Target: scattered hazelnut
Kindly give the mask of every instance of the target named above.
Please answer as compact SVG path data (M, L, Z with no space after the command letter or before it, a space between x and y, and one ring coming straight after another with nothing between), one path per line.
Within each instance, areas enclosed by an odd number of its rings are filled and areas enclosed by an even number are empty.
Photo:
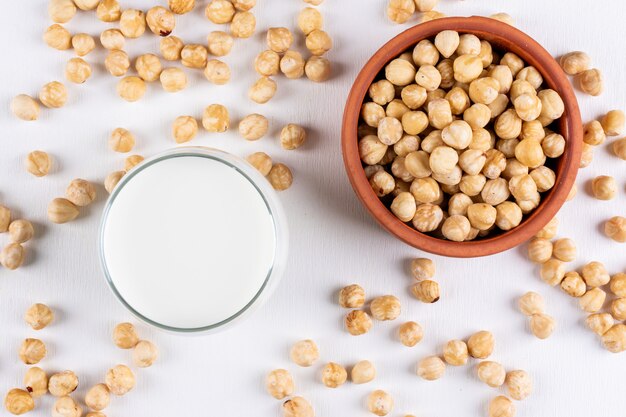
M47 28L43 35L43 39L46 44L52 48L59 50L66 50L72 48L72 43L71 41L72 37L69 31L60 24L53 24Z
M537 338L541 339L545 339L549 337L552 333L555 327L556 323L554 319L550 316L546 314L541 313L531 315L530 324L530 328L532 332Z
M231 34L235 37L240 38L247 38L251 37L254 33L256 26L256 21L255 17L252 13L245 11L241 12L236 12L232 20L230 27Z
M305 129L298 125L290 123L282 128L280 135L280 139L281 145L284 149L291 150L296 149L303 145L306 140L307 136Z
M67 91L64 85L58 81L54 81L44 85L39 93L39 99L43 105L49 108L58 108L62 107L66 104L68 96L67 95Z
M45 344L41 340L32 338L26 338L23 342L20 348L19 353L20 358L25 364L30 365L39 363L46 355L47 351Z
M595 313L588 316L586 320L587 326L595 333L600 336L604 335L614 324L614 318L608 313Z
M28 412L34 409L35 405L34 401L30 393L24 390L15 388L9 391L5 397L4 403L6 410L12 414L16 415L20 415Z
M603 306L606 299L606 293L602 289L598 288L592 288L579 298L579 304L582 310L589 313L595 313L602 309Z
M181 52L184 46L183 41L179 38L175 36L168 36L160 40L160 51L163 58L168 61L176 61L181 59Z
M282 399L293 394L294 390L294 382L292 377L288 371L284 369L276 369L269 373L266 378L266 387L269 394L276 399Z
M137 101L142 98L146 91L146 85L144 81L140 77L136 76L128 76L121 79L118 83L117 88L117 92L120 97L126 101L131 102Z
M521 370L514 370L507 373L506 376L505 382L507 386L509 396L514 399L519 401L523 400L529 396L532 392L533 386L532 379L529 374L525 371Z
M401 325L399 329L399 334L400 340L402 344L408 347L413 347L421 341L423 337L423 330L421 326L417 323L413 321L409 321Z
M211 59L207 61L206 66L204 70L204 74L207 80L214 84L218 85L222 85L226 84L230 80L231 74L230 68L228 66L225 62L215 59Z
M197 121L194 117L188 116L180 116L175 119L172 128L172 134L177 144L178 143L184 143L189 141L193 139L197 134L198 129L198 125Z
M417 370L417 374L424 379L430 381L435 380L440 378L444 375L445 371L445 363L437 356L431 356L423 359L419 362Z
M467 345L464 341L460 340L450 340L445 344L443 351L443 357L447 364L454 366L458 366L465 365L468 359L468 349Z
M433 278L435 271L435 266L434 262L430 259L426 258L416 258L411 261L410 269L413 276L416 280L421 281Z
M137 343L133 349L132 355L133 363L138 367L143 368L150 367L158 357L158 350L156 346L151 342L144 340L142 340Z
M263 152L257 152L250 155L245 159L264 176L268 175L273 165L272 160L270 156Z
M284 402L282 406L283 412L284 417L314 417L314 411L312 407L308 401L302 397L296 396Z
M436 281L430 280L425 280L417 283L411 287L411 292L416 298L422 302L427 303L432 303L437 302L440 298L440 290L439 285Z
M141 36L145 32L146 22L145 16L143 12L139 10L133 9L126 9L120 14L119 28L125 37L130 38L137 38Z
M386 295L374 298L370 305L370 309L372 316L376 319L381 321L394 320L399 316L401 311L401 307L399 299L392 295Z
M125 394L129 391L132 390L135 384L135 377L131 370L126 365L117 365L108 371L105 377L105 383L111 393L120 396Z
M13 114L17 117L22 120L29 121L33 121L38 119L40 111L40 107L36 100L29 96L24 94L20 94L13 98L11 102L11 110Z
M208 52L207 48L202 45L196 44L187 44L182 48L181 53L181 63L185 66L191 68L197 68L201 69L206 67L207 63L208 56Z
M135 62L135 67L138 74L144 81L151 82L156 81L160 79L160 75L162 71L162 65L159 59L156 55L152 54L143 54L138 57Z
M468 340L467 345L469 354L473 357L479 359L485 359L490 356L493 351L495 342L493 334L487 331L479 331L471 336Z
M227 33L222 31L213 31L209 33L207 38L208 48L209 53L215 56L224 56L229 54L231 50L234 43L233 37Z
M115 171L108 175L105 180L104 184L105 188L109 194L112 193L113 190L121 179L125 174L127 172L123 171Z
M52 375L49 379L48 386L48 390L50 394L57 397L61 397L66 396L75 391L77 387L79 382L78 378L74 372L67 370Z
M82 407L77 403L69 396L64 396L57 399L53 406L52 411L52 417L81 417L83 412Z
M229 113L226 107L220 104L212 104L205 108L203 113L202 122L203 127L209 132L224 132L229 129L230 122Z
M262 104L267 103L274 96L276 92L277 86L276 82L270 78L266 76L262 76L252 85L248 91L248 97L253 101L257 103Z
M269 125L268 119L259 114L250 114L241 120L238 126L239 133L246 139L252 141L257 140L261 138L267 133Z
M205 16L212 22L218 24L223 24L231 22L235 13L235 9L233 5L230 1L226 0L212 0L207 4L205 11Z
M294 344L290 351L290 357L293 362L300 366L304 367L308 367L312 365L319 357L319 351L317 346L313 340L307 339L298 342Z
M54 313L46 304L36 303L31 306L26 312L24 318L27 324L34 330L40 330L46 327L53 321L54 317Z
M82 207L87 206L95 200L96 196L96 189L94 185L87 181L83 179L75 179L71 181L66 190L66 198L72 203L77 206Z
M193 10L195 6L195 0L168 0L168 5L171 11L176 14L185 14Z
M96 45L94 38L90 35L84 33L80 33L73 36L71 40L72 47L73 47L76 54L81 57L86 55L94 49Z
M165 68L161 73L159 78L162 86L165 91L170 92L177 92L183 90L187 85L187 77L185 73L182 69L178 68Z
M33 398L37 398L47 394L48 390L48 377L46 373L41 368L37 367L30 367L25 374L23 382L26 389L30 394Z
M100 411L104 409L109 405L110 401L110 393L108 388L105 384L99 383L90 388L87 392L85 396L85 404L91 409L95 411Z
M130 349L136 346L139 342L139 338L136 331L134 326L130 323L121 323L116 325L114 329L112 334L113 340L116 346L122 349Z
M364 289L360 286L356 284L352 284L345 287L340 290L339 295L339 303L341 307L348 308L359 308L363 306L365 302L365 293Z
M361 335L367 333L371 329L372 325L372 321L370 317L366 312L359 310L353 310L347 314L344 320L345 327L351 335L356 336Z
M488 413L489 417L514 417L516 412L515 407L512 401L506 397L502 396L498 396L489 402Z
M27 220L22 219L18 219L11 222L8 229L9 234L12 242L21 244L26 242L33 238L34 233L34 229L32 224Z
M24 249L21 244L17 243L10 243L4 247L0 253L0 265L9 270L15 270L21 266L24 260Z
M352 369L350 377L352 382L356 384L361 384L365 383L370 382L375 378L376 374L376 370L374 366L371 362L366 360L363 360L356 363Z
M601 340L604 347L608 350L613 353L618 353L626 350L626 325L620 323L614 325L607 331L603 334Z
M101 0L99 4L96 9L96 14L99 19L104 22L114 22L119 20L121 16L121 7L118 0Z
M347 379L347 372L344 367L336 363L331 362L326 364L322 370L322 381L324 385L330 388L336 388L343 384Z
M496 362L492 361L483 361L478 364L476 368L478 377L481 381L485 383L491 387L499 387L503 385L505 381L506 373L504 367L500 364Z
M176 22L174 14L169 10L160 6L155 6L148 10L146 14L146 22L151 31L155 34L164 37L169 35L174 30Z
M622 243L626 242L626 218L619 216L614 216L605 223L604 230L606 235L613 240L617 242Z
M374 414L378 416L385 416L391 412L393 408L394 404L394 400L389 394L382 390L376 390L368 395L367 400L367 406L369 411Z

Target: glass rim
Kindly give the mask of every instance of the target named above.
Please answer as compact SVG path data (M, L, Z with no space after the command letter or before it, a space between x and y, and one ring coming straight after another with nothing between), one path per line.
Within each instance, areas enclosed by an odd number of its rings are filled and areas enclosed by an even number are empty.
M161 152L143 161L122 177L106 201L99 227L98 248L100 264L107 284L119 302L137 318L148 324L165 331L180 334L195 334L210 333L228 327L249 314L269 296L280 279L284 271L287 257L288 241L288 232L286 218L282 207L274 190L264 177L244 160L229 153L215 148L195 146L185 146L176 148ZM109 213L117 197L126 184L130 182L134 177L147 168L162 161L180 157L199 157L213 160L224 164L234 169L248 181L258 193L262 199L272 220L275 239L273 261L262 284L251 300L235 313L223 320L204 326L184 328L167 325L153 320L136 310L119 292L108 269L104 249L104 233Z

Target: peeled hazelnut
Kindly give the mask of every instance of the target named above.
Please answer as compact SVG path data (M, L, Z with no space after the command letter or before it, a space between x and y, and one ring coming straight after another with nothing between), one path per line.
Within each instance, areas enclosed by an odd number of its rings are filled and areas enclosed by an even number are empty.
M42 360L47 354L47 350L45 345L40 339L29 338L25 339L20 348L19 353L20 358L25 364L29 365L36 364Z
M86 206L90 204L95 200L96 196L96 191L95 186L91 183L83 179L75 179L71 181L66 190L66 195L67 199L75 205L81 207Z
M108 371L105 377L105 382L111 393L120 396L125 394L129 391L132 390L135 384L135 377L131 370L126 365L118 365Z
M493 334L487 331L479 331L471 336L468 340L467 344L469 353L472 357L480 359L485 359L490 356L493 351L494 346L495 342Z
M68 370L66 371L60 372L53 375L49 378L48 387L49 392L54 396L59 397L67 396L72 392L76 390L79 382L78 378L74 372Z
M158 356L158 350L156 346L151 342L144 340L140 340L135 346L133 350L132 356L133 362L138 367L143 368L150 367L154 363Z
M392 295L385 295L373 299L370 305L370 310L374 318L381 321L394 320L399 316L401 311L401 307L399 299Z
M48 174L51 166L51 158L46 152L37 150L29 153L26 158L25 163L26 168L28 172L37 177L42 177Z
M356 336L361 335L367 333L371 329L372 325L372 320L369 315L365 312L360 310L353 310L347 314L344 320L344 324L346 328L351 335Z
M52 409L52 417L81 417L83 412L82 407L77 403L69 396L64 396L57 399Z
M294 124L288 124L281 129L280 135L280 139L281 145L284 149L291 150L299 148L306 141L307 135L305 129L298 125Z
M343 384L347 379L347 372L344 367L336 363L331 362L326 364L322 370L322 381L324 385L330 388L336 388Z
M290 357L294 363L300 366L304 367L308 367L312 365L319 357L319 351L317 346L313 340L307 339L295 343L291 349L290 353Z
M40 330L44 328L52 322L54 318L54 314L52 310L45 304L38 303L31 306L26 312L24 318L27 324L34 330Z
M109 405L110 399L110 393L108 388L105 384L99 383L101 384L97 384L88 390L85 396L85 404L91 409L96 411L100 411L104 409Z
M47 394L48 390L48 377L45 371L38 367L30 367L25 374L23 381L27 391L30 393L33 398L37 398Z
M34 409L35 405L34 401L30 393L24 390L20 389L11 389L5 397L4 404L8 412L15 415L20 415L28 412Z
M121 323L116 325L114 329L112 334L113 340L116 346L122 349L130 349L136 346L139 341L139 338L136 331L134 326L130 323Z
M293 394L294 390L294 382L292 377L288 371L284 369L276 369L269 373L266 378L266 389L271 396L279 400L284 398Z
M365 302L365 293L362 287L356 284L352 284L345 287L340 290L339 297L339 303L341 307L348 308L359 308L363 306Z

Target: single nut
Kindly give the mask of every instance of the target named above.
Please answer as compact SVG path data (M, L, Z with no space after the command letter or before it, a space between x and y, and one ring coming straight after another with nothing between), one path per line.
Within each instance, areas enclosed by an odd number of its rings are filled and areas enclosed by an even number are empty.
M121 79L118 83L117 88L117 92L120 97L126 101L131 102L137 101L142 98L146 91L146 84L143 79L137 76L129 76Z
M345 327L351 335L356 336L361 335L367 333L371 329L372 325L372 320L369 315L365 312L360 310L353 310L347 314L344 320Z
M431 356L423 359L418 363L417 374L424 379L430 381L435 380L440 378L444 375L446 366L443 360L437 356Z
M545 339L549 337L552 333L554 329L556 324L554 319L550 316L546 314L541 313L531 315L530 324L530 328L532 332L537 338L541 339Z
M626 325L620 323L614 325L607 331L603 334L601 340L604 347L611 352L616 353L626 350Z
M26 389L31 395L33 398L37 398L47 394L48 390L48 377L45 371L38 367L30 367L25 374L23 382Z
M224 56L229 54L231 50L234 43L233 37L227 33L223 31L213 31L209 33L207 38L208 48L209 53L215 56Z
M75 391L78 386L79 381L78 378L74 372L68 370L54 374L49 378L48 389L51 395L58 397L66 396Z
M94 49L96 45L94 38L90 35L84 33L80 33L73 36L71 40L72 47L74 48L75 53L79 56L85 56Z
M253 141L257 140L261 138L267 133L269 124L268 120L263 116L259 114L250 114L240 121L238 128L239 132L244 138L248 140Z
M411 16L415 13L415 4L413 0L390 0L387 7L387 15L390 20L396 23L401 24L407 22Z
M618 297L626 297L626 274L622 273L619 273L614 275L611 279L610 284L610 289L613 294Z
M171 11L176 14L185 14L193 10L195 6L195 0L168 0L168 5Z
M288 371L284 369L276 369L269 373L266 378L266 389L271 396L279 400L284 398L293 394L294 390L294 382L292 377Z
M447 364L454 366L458 366L465 365L468 359L468 349L467 345L464 341L460 340L452 340L447 342L443 350L443 357Z
M233 5L230 1L226 0L211 0L208 4L205 10L205 16L212 22L218 24L223 24L231 22L235 13L235 9Z
M518 299L518 305L520 310L523 314L527 316L531 316L535 314L540 314L544 312L545 308L545 302L542 296L535 292L528 292Z
M595 69L589 69L581 72L574 77L581 91L593 96L599 96L603 91L603 78L602 74L600 70L593 68Z
M305 65L305 61L301 54L297 51L289 50L283 56L280 60L279 66L281 71L287 78L292 79L296 79L302 77L304 73Z
M230 122L229 113L226 107L222 105L218 104L212 104L205 108L202 119L202 124L205 129L210 132L224 132L229 129Z
M399 334L400 340L402 344L408 347L413 347L421 341L423 337L423 329L418 323L411 321L401 324L399 330Z
M419 300L424 303L433 303L437 302L440 298L440 290L439 285L436 281L430 280L425 280L417 283L411 287L411 291L414 296Z
M130 60L128 54L124 51L115 49L110 51L105 60L105 66L107 70L112 75L117 77L125 75L130 67Z
M373 364L370 361L364 360L356 363L353 367L351 371L350 377L352 382L356 384L361 384L366 383L371 381L375 378L376 374L376 370Z
M124 161L124 169L127 173L128 172L133 169L136 165L140 164L145 159L143 156L139 155L129 155Z
M57 399L54 404L52 410L52 417L81 417L83 413L82 407L77 403L69 396L64 396Z
M177 143L184 143L189 141L193 139L197 134L198 129L198 125L197 121L194 117L188 116L178 116L175 120L172 127L172 135Z
M230 69L226 63L222 61L216 59L212 59L207 61L206 68L205 66L204 73L205 77L212 83L218 85L222 85L226 84L230 80L231 74Z
M73 58L68 61L65 70L65 75L67 80L74 83L79 84L86 82L86 80L90 78L92 72L91 67L87 62L80 58Z
M18 219L11 222L8 229L9 234L12 242L21 244L26 242L32 238L34 234L34 229L32 224L27 220L22 219Z
M159 78L162 86L165 91L170 92L177 92L183 90L187 85L187 77L185 73L182 69L178 68L165 68L161 73Z
M159 59L156 55L152 54L143 54L138 57L135 62L135 67L138 74L144 81L151 82L156 81L160 79L160 75L162 71L162 65Z
M34 401L30 393L24 390L15 388L9 391L5 397L4 403L6 410L12 414L16 415L20 415L28 412L34 409L35 405Z
M569 75L576 75L588 69L590 65L591 61L590 57L586 53L579 51L574 51L561 56L559 62L564 71Z
M593 195L596 199L603 200L610 200L614 198L617 192L617 186L616 182L614 178L610 176L597 176L592 181L592 191Z
M231 23L230 28L231 33L234 37L241 38L247 38L251 37L254 33L256 26L256 20L255 16L251 12L246 11L235 13Z
M185 66L191 68L197 68L201 69L206 67L207 63L208 56L208 52L207 48L202 45L196 44L187 44L182 48L181 53L181 63Z
M554 286L559 285L563 279L565 274L565 265L562 261L552 258L545 262L541 265L540 274L541 279L549 285Z
M595 333L600 336L604 335L614 324L614 318L608 313L595 313L587 316L586 322L587 326Z
M67 91L65 87L61 82L54 81L44 85L39 93L39 99L43 105L49 108L58 108L63 107L66 103L68 98Z
M604 131L607 136L614 136L622 134L624 130L624 126L626 122L626 117L623 111L619 110L610 110L606 115L601 118L600 122L602 127Z
M41 340L32 338L26 338L23 342L20 348L19 353L20 358L25 364L30 365L39 363L46 355L47 351L45 344Z
M295 396L284 402L282 406L283 412L284 417L314 417L314 411L312 407L308 401L302 397Z
M479 331L471 336L468 340L467 345L469 354L473 357L479 359L485 359L490 356L493 351L494 347L495 341L493 334L487 331Z
M347 378L347 372L345 368L337 363L330 362L326 364L322 370L322 381L324 385L330 388L336 388L346 382Z
M280 139L281 145L284 149L291 150L296 149L303 145L306 140L307 136L305 129L298 125L294 124L288 124L281 129L280 135Z
M151 342L146 340L142 340L137 343L133 349L132 355L133 363L138 367L143 368L150 367L156 360L158 356L158 350L156 346Z
M54 223L61 224L69 222L75 219L79 215L79 211L76 205L75 205L70 201L64 198L55 198L49 203L47 210L48 219Z
M129 391L132 390L135 384L135 377L131 370L126 365L117 365L108 371L105 377L105 383L112 394L120 396L125 394Z
M499 387L503 385L505 381L506 373L504 367L500 364L496 362L490 361L483 361L478 364L476 368L477 374L479 379L491 387Z
M341 289L339 293L339 303L341 307L348 308L359 308L363 306L365 302L365 292L362 287L356 284L352 284Z
M104 183L105 188L109 194L112 193L113 189L114 189L121 179L126 173L125 171L115 171L108 175L105 180Z
M71 41L72 37L69 31L61 25L57 24L53 24L47 28L43 35L43 39L46 44L52 48L59 50L66 50L72 48L72 43Z
M498 396L489 402L488 413L489 417L514 417L516 413L515 406L511 400L506 397L502 396Z
M312 365L319 357L319 350L317 346L313 340L307 339L298 342L294 344L290 351L290 357L293 362L300 366L304 367L308 367Z
M40 107L36 100L29 96L24 94L21 94L13 98L11 102L11 110L13 114L17 117L22 120L29 121L33 121L38 119L40 111Z
M321 30L323 26L323 17L321 13L317 10L311 7L307 7L302 9L298 15L297 24L300 30L306 35L310 33L315 30Z
M392 295L386 295L374 298L370 305L370 310L373 317L378 320L384 321L391 320L395 320L399 316L401 311L401 307L399 299Z
M566 273L560 285L563 291L569 295L576 298L584 295L587 289L587 285L579 274L575 271L571 271Z
M287 51L290 47L293 41L293 36L291 32L288 28L282 27L272 27L268 29L266 39L269 49L274 51L278 53L283 53Z
M169 35L174 30L176 23L175 17L173 13L165 8L160 6L155 6L148 10L146 14L146 22L151 31L155 34L164 37Z
M430 259L426 258L417 258L412 260L410 265L411 273L416 280L420 281L433 278L435 273L435 266L434 262Z
M71 0L51 0L48 4L48 13L51 20L57 23L66 23L70 21L74 16L77 10L75 3Z
M130 349L136 346L139 341L139 336L138 336L134 326L130 323L121 323L115 326L113 330L112 337L114 342L116 346L122 349Z
M583 137L584 142L590 145L596 146L602 144L606 139L606 135L603 127L601 123L597 120L593 120L584 126Z
M391 412L393 408L394 404L394 400L389 394L384 391L380 390L376 390L368 395L367 400L367 406L369 411L374 414L378 416L385 416Z
M38 303L32 305L26 312L24 318L27 324L29 324L33 330L40 330L44 328L52 322L54 318L54 314L52 310L44 304Z
M619 216L615 216L608 220L605 224L604 230L606 235L613 240L621 243L626 242L626 218Z
M99 4L96 9L96 14L99 19L104 22L114 22L119 20L121 16L121 7L118 0L101 0Z
M270 156L263 152L256 152L256 153L249 155L246 159L249 163L259 171L263 176L267 176L272 168L273 164L272 160Z
M104 409L109 405L110 401L110 393L108 387L104 384L100 383L95 385L88 390L85 396L85 404L91 409L95 411L100 411Z
M129 131L123 128L117 128L113 130L109 139L109 146L113 151L118 152L125 153L131 151L135 145L135 138L133 134Z
M611 278L603 264L599 262L594 261L585 265L582 269L581 274L586 284L590 287L600 287L605 285L609 283Z
M146 19L144 14L142 11L134 9L126 9L120 14L119 28L125 37L130 38L137 38L141 36L145 31L146 23Z
M602 309L603 306L606 299L606 293L602 289L598 288L592 288L579 298L579 304L582 310L589 313L595 313Z
M280 68L280 64L281 58L279 54L275 52L270 50L260 52L255 59L254 66L257 73L264 76L270 76L278 74Z
M306 37L305 43L308 50L314 55L318 56L323 55L331 49L333 45L332 39L330 37L325 31L319 29L315 29L309 33Z
M83 179L73 179L70 183L66 189L66 198L75 205L81 207L87 206L95 200L96 196L96 190L95 186L91 183Z
M509 396L514 399L520 401L528 397L532 393L533 387L532 379L529 374L525 371L521 370L514 370L507 373L506 376L505 382L507 386Z
M181 52L184 46L183 41L179 38L175 36L168 36L160 40L160 51L163 58L168 61L176 61L181 59Z
M556 240L553 244L553 256L558 259L565 262L571 262L575 260L577 251L575 244L572 239L566 238Z
M9 270L15 270L21 266L24 260L24 249L21 244L17 243L10 243L4 247L0 253L0 265Z

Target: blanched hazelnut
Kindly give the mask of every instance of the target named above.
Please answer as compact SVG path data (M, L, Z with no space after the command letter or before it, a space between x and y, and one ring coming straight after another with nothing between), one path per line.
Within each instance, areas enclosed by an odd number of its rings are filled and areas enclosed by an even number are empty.
M139 56L135 62L135 67L139 76L146 81L151 82L159 80L160 75L162 71L162 65L159 59L156 55L152 54L144 54Z
M132 390L135 384L135 377L131 370L126 365L117 365L108 371L105 377L105 383L112 394L120 396L125 394L129 391Z
M417 323L413 321L409 321L401 325L399 329L399 336L401 343L405 346L409 347L413 347L421 341L423 337L423 330L421 326Z
M623 132L626 121L626 117L623 111L619 110L612 110L605 114L600 121L602 127L604 131L607 136L615 136L620 134Z
M30 367L27 371L24 376L24 385L33 398L37 398L47 394L48 390L48 377L46 373L41 368L37 367Z
M54 198L48 206L47 211L48 218L51 222L59 224L66 223L75 219L79 215L79 211L77 207L70 201L64 198Z
M228 66L225 62L215 59L211 59L207 61L206 66L204 70L204 74L207 80L216 85L221 85L226 84L230 80L231 74L230 68ZM256 86L256 90L263 91L263 100L269 94L263 90L267 90L267 87L256 84L260 83L258 81L253 88ZM270 97L273 96L273 91ZM275 90L275 84L274 86L274 92Z
M288 371L284 369L276 369L269 373L266 378L266 389L271 396L279 400L284 398L293 394L294 390L294 382L292 377Z
M21 244L26 242L33 238L34 233L34 229L32 223L27 220L23 219L18 219L12 221L9 226L8 231L12 242Z
M216 56L224 56L229 54L231 50L234 43L233 37L227 33L223 31L213 31L209 33L207 38L208 48L209 53Z
M317 346L313 340L307 339L298 342L294 344L290 351L290 357L293 362L300 366L304 367L308 367L312 365L319 357L319 350Z
M77 10L75 3L71 0L51 0L48 4L48 13L51 20L57 23L66 23L70 21L75 15Z
M350 377L352 382L356 384L361 384L366 383L371 381L375 378L376 374L376 370L374 366L371 362L366 360L363 360L356 363L353 367L351 371Z
M167 36L174 30L176 23L175 17L173 13L165 8L160 6L155 6L148 10L146 14L146 21L151 31L155 34L161 36Z
M187 77L184 71L179 68L173 67L171 68L167 68L162 71L159 78L162 86L165 91L170 92L177 92L183 90L187 85Z
M595 313L588 316L586 320L587 326L595 333L600 336L606 333L614 324L614 318L608 313Z
M128 76L121 79L118 83L117 88L117 92L120 97L126 101L131 102L137 101L142 98L146 91L146 83L140 77L134 76Z
M590 65L591 61L590 57L586 53L579 51L574 51L561 56L559 62L564 71L569 75L576 75L588 69Z
M407 22L412 15L414 14L415 10L415 4L413 0L390 0L387 6L386 12L389 19L394 22L400 24Z
M254 15L249 12L246 11L242 12L236 12L232 20L230 27L231 33L234 37L241 38L247 38L251 37L254 33L256 26L256 19Z
M505 383L506 383L509 396L514 399L520 401L525 399L532 393L533 387L532 379L529 374L525 371L521 370L515 370L509 371L506 375Z
M125 171L116 171L114 172L113 172L107 176L104 182L104 186L108 193L110 194L119 182L121 179L126 173Z
M196 136L198 129L198 124L196 119L190 116L180 116L175 119L172 128L172 134L177 144L178 143L183 143L187 142L191 140Z
M464 341L460 340L452 340L447 342L443 349L443 357L447 364L454 366L458 366L465 365L468 359L468 349L467 345Z
M322 381L324 385L330 388L336 388L343 384L347 379L347 372L344 367L336 363L331 362L326 364L322 370Z
M586 283L590 287L600 287L605 285L609 283L611 278L603 264L599 262L593 261L583 266L581 274Z
M137 38L141 36L145 31L146 23L146 19L144 14L142 11L134 9L126 9L121 13L120 17L119 28L125 37L130 38Z
M259 114L250 114L241 120L238 126L239 133L247 140L254 141L259 139L263 137L267 132L269 123L267 119L263 116Z
M140 164L145 159L143 156L139 155L131 155L127 157L126 157L124 161L124 169L127 173L128 172L133 169L136 165Z
M421 281L433 278L435 271L435 266L434 262L430 259L426 258L416 258L411 261L410 269L412 275L416 280Z
M101 0L96 9L97 18L104 22L111 22L118 21L121 16L121 7L118 0Z
M151 342L146 340L141 340L134 346L132 354L133 363L138 367L143 368L150 367L156 360L158 356L158 350L156 346Z
M75 391L77 387L79 382L78 378L74 372L67 370L57 373L53 374L49 379L48 386L49 391L53 396L60 397L66 396Z
M71 40L72 47L74 48L75 53L79 56L85 56L95 48L95 41L92 36L84 33L80 33L73 36Z
M440 290L439 285L436 281L430 280L424 280L417 283L411 287L411 291L414 296L420 301L424 303L432 303L437 302L440 298Z
M66 87L61 83L57 81L53 81L44 85L41 89L39 93L39 99L43 105L49 108L58 108L62 107L66 104L68 97Z
M581 91L593 96L599 96L603 91L604 86L603 83L603 77L600 69L589 69L581 72L574 77Z
M307 135L305 129L298 125L294 124L288 124L281 129L280 136L280 142L283 149L291 150L296 149L303 145L306 140Z
M116 76L121 76L125 74L128 70L130 66L130 60L126 52L121 50L111 50L105 59L105 66L111 75Z
M589 313L595 313L599 311L603 306L606 299L606 293L602 289L598 288L592 288L579 298L579 304L582 310Z
M518 306L520 310L523 314L527 316L531 316L535 314L539 314L544 312L545 308L545 302L542 296L535 292L526 292L518 301Z
M19 353L20 358L25 364L30 365L39 363L47 354L47 350L45 344L41 340L32 338L26 338L23 342L20 348Z
M75 205L81 207L86 206L90 204L95 200L96 196L96 190L93 184L83 179L73 179L70 183L66 189L66 195L67 199Z
M458 32L451 30L445 30L438 33L435 37L434 43L439 52L446 58L450 58L456 51L459 45L460 40Z
M175 61L181 59L181 52L184 46L183 41L179 38L175 36L168 36L160 40L160 50L161 54L165 60L171 61Z
M231 0L236 10L241 11L248 11L252 9L256 4L256 0Z
M85 404L91 409L96 411L100 411L104 409L109 405L110 399L110 393L108 387L104 384L100 383L95 385L88 390L85 396Z
M554 286L559 285L563 279L565 274L565 265L562 261L553 258L548 260L541 265L540 273L541 279L549 285Z
M367 333L371 329L372 325L372 321L370 317L366 312L359 310L353 310L346 315L344 320L344 324L346 328L351 335L356 336L361 335Z
M168 5L171 11L176 14L185 14L193 10L195 6L195 0L168 0Z
M52 417L81 417L83 412L82 407L77 403L69 396L64 396L57 399L54 404L52 410Z
M551 335L554 330L556 324L554 319L550 316L546 314L541 313L531 315L530 324L530 328L532 332L537 338L542 339L546 339Z
M458 242L464 241L468 236L470 232L471 226L470 222L467 217L460 215L453 215L444 220L442 229L442 233L446 239Z
M206 67L207 63L208 56L208 52L207 48L202 45L196 44L187 44L182 48L181 53L181 63L185 66L191 68L196 68L201 69Z
M204 109L202 120L202 124L205 129L210 132L224 132L229 129L230 122L229 113L226 107L220 104L212 104Z
M132 150L135 144L135 140L134 136L131 132L126 129L122 128L117 128L112 131L108 144L111 149L116 152L126 153Z
M339 293L339 303L341 307L348 308L359 308L363 306L365 302L365 293L362 287L356 284L352 284L341 289Z
M110 50L120 50L124 48L125 43L125 39L123 33L118 29L107 29L101 33L100 37L100 41L103 47Z
M17 117L22 120L29 121L33 121L38 119L40 111L40 107L37 101L31 97L25 94L20 94L13 98L10 105L12 113Z
M604 227L604 231L607 236L613 240L621 243L626 242L626 218L619 216L614 216L605 223Z
M380 390L376 390L369 394L367 398L367 402L368 410L372 413L378 416L385 416L391 412L393 408L394 404L393 398L389 394L384 391Z
M92 71L91 66L87 62L80 58L71 58L66 65L65 72L66 79L71 82L78 84L82 84L88 79L90 78Z
M592 192L595 198L602 200L610 200L614 198L617 191L617 186L616 182L614 178L609 176L598 176L592 180Z
M275 52L270 50L266 50L258 54L256 58L254 63L255 69L258 73L265 76L277 75L280 68L280 64L281 58L279 54Z
M20 415L28 412L34 409L35 405L34 401L30 393L24 390L15 388L17 389L12 389L5 395L4 403L6 410L12 414L16 415Z
M246 160L264 176L268 175L271 169L273 164L272 160L270 156L263 152L257 152L247 156Z
M290 47L293 41L293 36L290 30L284 27L272 27L268 29L266 39L269 49L274 51L278 53L283 53L287 51Z
M579 297L585 294L587 287L583 279L576 271L571 271L566 273L560 285L563 291L569 295L573 297Z
M437 356L431 356L423 359L418 363L417 372L418 376L424 379L429 381L436 380L440 378L444 375L446 366L443 360Z
M323 57L312 55L307 61L305 65L305 73L307 78L315 82L321 82L325 81L329 79L331 75L331 65L329 60Z
M506 373L504 367L499 363L492 361L483 361L478 364L476 368L477 374L479 379L491 387L499 387L503 385L505 381Z
M126 323L121 323L115 326L112 334L113 340L116 346L122 349L130 349L136 346L139 341L139 338L136 331L134 326L130 323L124 322Z
M495 342L493 334L487 331L480 331L470 336L467 342L468 351L471 356L478 359L485 359L490 356L493 351L494 346Z
M291 187L293 180L293 176L291 171L286 165L281 163L276 163L278 164L274 164L267 177L270 183L275 190L279 191L283 191Z
M498 396L491 400L488 407L488 413L489 417L514 417L516 412L515 407L512 401L506 397L502 396Z
M610 289L612 293L616 296L621 298L626 297L626 274L622 273L619 273L614 275L611 279L610 284Z
M321 30L323 26L323 17L319 11L311 7L307 7L302 9L298 15L297 22L299 28L306 36L310 33L315 30Z
M72 37L70 33L67 29L62 26L58 24L53 24L47 28L43 35L43 39L46 44L52 48L59 50L66 50L72 47L71 41Z
M222 24L229 23L232 21L235 14L235 9L231 1L225 0L211 0L207 5L205 11L205 16L212 22L218 24Z
M385 66L385 78L393 84L399 86L405 86L410 84L415 81L416 70L412 63L402 59L395 59Z
M279 66L281 71L287 78L294 79L302 77L304 73L305 64L305 60L299 52L292 50L288 50L283 56L280 60Z
M603 334L601 340L604 347L608 350L613 353L618 353L626 350L626 325L620 323L616 324Z
M284 402L282 406L283 412L284 417L314 417L314 411L312 407L308 401L302 397L298 396L295 396Z
M443 211L439 206L432 204L420 204L417 208L415 216L412 221L413 226L419 231L424 233L427 232L431 232L437 229L443 220Z
M374 318L381 321L394 320L400 315L401 310L401 306L400 302L398 298L392 295L387 295L374 298L370 305L370 310Z
M26 312L24 318L33 330L40 330L44 328L51 323L54 318L54 314L52 310L44 304L38 303L31 306Z
M465 55L461 55L455 59L453 64L455 81L456 80L463 83L470 83L479 77L483 69L482 59L476 55L471 55L467 54Z
M610 309L612 316L617 320L621 321L626 320L626 298L616 298L611 302Z

